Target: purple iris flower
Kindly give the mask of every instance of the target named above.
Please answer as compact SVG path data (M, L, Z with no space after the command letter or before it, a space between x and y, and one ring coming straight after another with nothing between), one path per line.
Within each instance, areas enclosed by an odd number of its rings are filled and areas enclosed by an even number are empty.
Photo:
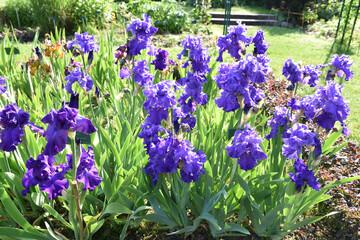
M167 131L169 135L170 133L170 132L166 130L166 129L159 125L147 124L142 124L141 126L142 130L138 135L139 138L142 138L144 142L145 148L147 151L148 154L149 152L150 147L154 144L156 144L161 141L161 137L157 134L160 132Z
M258 62L258 58L248 54L245 59L243 58L231 65L226 63L221 65L219 68L219 75L215 76L214 79L218 87L223 90L219 99L215 99L216 104L221 107L226 111L234 111L241 106L246 112L257 105L264 97L264 92L260 89L255 87L250 83L261 83L265 82L265 76L269 71L266 64L262 62Z
M1 76L0 77L0 94L4 94L6 92L7 88L7 86L3 84L5 84L5 78Z
M174 129L177 134L181 126L184 131L190 131L195 127L196 123L196 119L188 110L187 106L185 104L185 107L174 107L173 112L173 121ZM191 98L188 102L192 102Z
M175 144L174 158L178 160L180 170L180 174L183 181L189 184L191 181L195 182L200 178L200 174L204 174L203 164L205 163L206 159L206 155L201 151L195 152L193 147L189 141L185 140L181 141L175 140Z
M130 40L128 48L129 50L128 52L132 55L139 55L141 50L145 49L151 45L151 36L155 34L156 33L158 29L152 26L151 23L152 23L151 18L144 14L143 17L143 21L137 18L132 21L127 27L127 32L131 32L133 36L134 37Z
M261 148L261 143L264 139L257 137L259 136L255 133L255 129L248 124L246 124L244 130L240 131L236 131L233 141L233 145L226 147L227 153L231 158L237 158L241 169L245 170L245 171L253 169L258 163L258 160L266 159L267 155L263 151Z
M156 185L159 173L172 173L176 172L179 167L180 169L180 173L183 181L189 183L192 181L198 181L200 174L204 174L203 165L206 160L205 154L201 151L195 152L189 141L185 140L180 141L169 136L164 139L160 138L159 141L151 145L149 151L149 160L148 165L144 168L144 172L149 175L152 179L152 183Z
M77 33L75 33L75 39L72 41L68 42L67 47L69 50L74 46L75 46L79 47L81 52L84 53L88 53L92 51L98 52L99 50L99 45L93 42L95 37L87 34L89 33L85 32L81 34Z
M270 44L265 42L264 33L262 30L259 30L256 34L254 38L253 37L252 42L254 45L254 55L263 54L266 52Z
M79 182L84 184L83 187L83 191L86 191L88 188L90 192L94 190L101 183L102 179L102 178L98 176L98 170L96 166L95 167L95 162L94 158L95 158L94 152L92 146L88 146L88 151L86 151L82 146L82 154L81 154L79 166L77 167L76 178ZM73 159L71 154L67 155L69 169L72 169L73 163L72 164Z
M136 61L133 70L134 74L133 75L133 80L138 83L141 87L146 87L144 86L152 85L154 77L149 71L149 66L147 65L147 61L143 60L143 61Z
M288 129L283 138L284 144L282 150L282 154L288 158L293 159L298 158L300 153L302 153L302 147L307 146L314 147L315 158L321 154L321 144L315 133L309 130L307 126L303 124L296 123L289 129Z
M146 124L151 124L160 125L162 120L167 119L169 114L168 109L173 107L177 104L175 93L171 88L173 87L177 90L177 84L169 80L163 81L155 85L150 85L145 89L143 90L144 94L147 98L147 101L143 105L145 110L148 110L148 116L145 121Z
M182 42L183 47L184 47L182 52L181 53L177 55L179 60L185 55L187 50L189 51L189 60L182 65L183 68L187 68L190 62L191 62L192 66L192 70L193 72L197 72L200 74L206 74L210 72L211 70L208 66L209 61L210 63L210 58L208 50L201 45L201 38L197 38L191 35L188 35Z
M336 121L340 122L344 128L344 135L347 128L345 122L344 122L350 113L350 109L347 103L342 95L342 90L344 86L332 81L327 81L327 87L319 86L315 93L314 97L320 100L322 104L320 108L321 112L319 110L319 114L317 117L317 123L322 127L328 130L332 129Z
M125 67L121 69L119 74L121 79L125 79L125 78L129 79L131 77L131 73L129 69L126 67Z
M336 54L335 54L330 61L330 66L331 64L334 68L335 73L336 72L338 77L341 78L345 75L345 81L348 81L354 77L354 72L349 69L349 68L353 63L353 61L348 59L348 57L347 55L343 55L340 57Z
M287 106L291 108L293 109L291 110L299 110L301 109L300 102L299 103L298 99L294 98L292 98L288 101Z
M296 116L291 116L289 113L287 108L283 107L276 107L275 113L273 118L267 122L268 127L271 127L271 131L267 136L266 134L266 139L268 139L268 140L277 136L278 134L279 128L284 127L285 127L281 133L282 135L282 132L286 132L288 128L288 123L296 121Z
M205 76L196 72L194 73L188 72L187 76L183 78L182 78L177 81L180 85L185 86L184 88L185 92L189 97L193 98L195 102L199 104L204 105L207 103L207 96L206 94L202 92L203 84L207 82L207 80Z
M24 134L24 127L29 124L29 114L21 109L18 108L16 104L10 104L5 107L0 113L0 125L4 128L0 132L0 140L1 138L0 148L1 150L10 152L16 150L16 146L22 142L21 138Z
M45 116L41 121L49 124L47 129L44 134L48 142L43 153L45 155L53 156L59 153L65 148L68 136L69 131L77 131L86 134L91 134L97 130L91 122L92 121L78 114L78 109L72 108L64 105L61 109L57 111L53 109L51 109L50 113Z
M297 82L301 82L303 79L303 73L293 61L289 58L286 62L285 60L284 66L282 70L283 71L283 75L287 78L287 80L291 82L294 87Z
M308 84L311 87L315 87L319 81L319 77L321 73L322 72L317 70L321 67L318 66L308 65L304 67L304 78L302 83L304 84Z
M342 95L342 90L344 86L332 81L327 81L326 87L322 86L318 86L316 91L314 95L305 97L301 99L300 103L301 109L303 109L305 115L307 119L311 119L316 118L316 122L322 127L328 130L332 129L334 126L336 121L340 122L344 128L343 133L344 134L348 132L345 122L346 119L350 113L350 109L347 103Z
M300 192L302 187L303 185L304 187L305 182L312 188L317 191L320 191L321 184L318 182L314 172L313 171L308 169L308 166L305 165L302 159L297 158L295 161L294 166L295 174L293 173L289 173L290 178L294 183L295 181L297 191Z
M221 97L216 99L215 98L215 102L219 108L224 108L222 109L226 112L229 112L237 110L239 107L240 109L240 104L238 103L238 99L235 93L223 91L221 91Z
M221 35L218 39L218 43L216 45L219 49L219 55L216 61L220 62L224 62L222 57L224 52L228 52L231 56L237 60L241 58L240 54L244 49L241 44L240 42L244 43L245 44L250 44L252 40L252 38L246 36L247 28L239 22L238 21L238 25L229 28L229 33L225 36L221 37Z
M32 158L28 159L26 166L28 171L25 173L22 183L26 190L22 190L22 195L24 196L28 193L30 193L30 187L33 186L39 185L40 190L49 193L49 199L54 199L58 196L62 196L62 191L68 189L69 185L69 181L64 177L68 170L67 166L62 164L57 166L53 165L55 158L51 156L47 156L42 154L38 156L36 160Z
M75 82L78 82L79 86L86 89L86 91L90 91L92 89L93 85L93 81L89 75L85 75L85 73L81 71L82 70L78 67L77 66L70 74L70 75L65 77L65 79L67 82L65 88L69 93L73 93L72 86Z
M147 100L143 105L145 110L149 110L155 108L164 108L166 109L171 108L177 104L176 99L175 92L170 88L173 88L177 89L177 85L176 83L169 80L165 81L163 81L157 84L148 86L147 88L143 90L144 95L146 96Z
M175 64L173 60L169 59L168 58L169 53L165 50L161 50L161 48L159 48L155 56L155 60L154 60L149 64L155 65L155 70L160 70L160 71L164 70L167 66L167 62L173 65Z

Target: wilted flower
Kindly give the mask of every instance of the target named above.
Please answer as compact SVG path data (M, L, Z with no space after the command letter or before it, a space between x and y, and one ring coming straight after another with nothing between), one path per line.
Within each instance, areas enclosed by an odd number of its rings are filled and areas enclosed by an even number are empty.
M69 65L64 67L65 72L65 76L66 76L70 75L72 70L76 68L82 68L83 66L80 62L76 62L73 57L72 59L71 57Z
M39 60L40 59L36 56L32 56L34 57L29 58L27 63L30 70L30 74L31 76L35 76L36 75L36 71L44 77L47 75L51 74L52 70L50 65Z
M302 147L307 146L314 147L315 158L321 154L321 144L315 133L309 130L307 126L303 124L295 123L291 128L287 130L283 138L284 144L282 148L282 154L288 158L293 159L298 158L300 153L302 153Z
M127 55L127 46L125 45L120 45L118 49L116 49L116 53L114 53L114 57L116 58L115 64L118 64L119 60L120 59L125 58Z
M79 47L81 52L84 53L88 53L91 51L95 51L95 52L99 51L99 46L95 43L93 42L95 37L87 34L89 33L85 32L81 34L77 33L75 33L75 40L68 42L67 47L69 50L74 46Z
M253 169L258 163L258 160L266 159L267 155L263 151L261 148L261 143L264 139L257 137L259 136L255 133L255 129L248 124L246 124L244 130L235 131L235 135L233 141L233 145L226 148L228 155L232 158L237 158L241 169L245 170L245 171Z
M297 158L295 161L294 166L295 174L293 173L289 173L290 178L294 183L295 181L297 191L301 192L301 187L304 186L304 185L306 181L308 185L315 190L320 191L321 184L316 180L318 179L314 176L315 174L316 173L308 169L308 166L305 165L302 159Z
M67 107L65 104L61 109L57 111L53 109L51 109L50 113L45 116L41 121L49 124L47 129L44 134L48 142L43 153L45 155L53 156L57 154L65 148L68 136L69 131L77 131L86 134L91 134L97 130L91 122L92 121L78 114L78 109Z
M57 41L54 45L51 41L46 41L45 48L45 52L44 50L45 55L49 57L53 57L57 58L58 57L63 58L64 53L63 53L62 49L61 49L63 45L59 42Z

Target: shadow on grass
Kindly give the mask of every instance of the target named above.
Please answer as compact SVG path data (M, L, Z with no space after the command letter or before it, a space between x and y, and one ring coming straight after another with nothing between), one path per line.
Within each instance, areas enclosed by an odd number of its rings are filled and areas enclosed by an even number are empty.
M329 62L331 58L334 54L343 55L341 54L352 55L358 54L354 51L355 50L350 48L348 51L347 48L346 44L342 45L340 45L337 41L337 39L335 39L334 38L333 43L328 53L326 60L326 62Z

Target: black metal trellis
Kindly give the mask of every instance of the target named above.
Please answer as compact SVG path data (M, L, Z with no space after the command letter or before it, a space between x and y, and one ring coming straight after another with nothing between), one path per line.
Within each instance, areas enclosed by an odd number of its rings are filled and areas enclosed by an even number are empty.
M348 44L347 51L349 51L353 35L354 31L357 21L360 9L360 0L359 0L357 8L355 17L353 25L351 32L350 38Z
M347 51L349 51L354 32L358 17L360 9L360 0L359 1L357 6L354 6L353 7L354 0L350 0L346 14L346 17L344 17L344 27L342 30L342 36L340 41L340 45L342 45L344 42L345 36L347 32L348 26L350 24L350 17L353 12L353 9L356 7L356 9L354 21L352 25L349 41L348 42ZM340 27L343 21L343 15L345 8L346 4L346 0L343 0L338 23L336 32L335 37L335 39L337 39L340 29Z
M224 22L223 31L223 35L226 35L228 32L228 27L230 26L231 10L231 0L225 0L225 7Z

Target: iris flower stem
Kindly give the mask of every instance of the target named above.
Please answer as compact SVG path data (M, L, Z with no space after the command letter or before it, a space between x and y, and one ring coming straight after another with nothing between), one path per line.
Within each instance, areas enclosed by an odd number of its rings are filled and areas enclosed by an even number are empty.
M85 61L84 54L81 54L82 59L83 63L84 73L87 74L86 69L87 66Z
M72 143L73 163L73 178L72 185L74 200L75 202L76 212L79 228L79 239L82 240L84 239L83 233L84 231L82 213L79 197L78 185L78 181L76 179L77 168L79 165L80 159L80 155L78 156L77 148L80 148L80 144L77 144L75 139L72 139Z
M232 183L233 181L234 176L237 168L237 159L234 159L233 167L232 170L230 178L230 181L228 182Z
M95 115L91 101L91 97L90 94L87 94L88 96L89 103L92 115L93 121L97 122L95 118Z
M76 210L76 214L78 219L79 229L79 239L82 240L84 239L83 233L84 229L83 226L83 222L81 210L79 196L78 188L78 184L77 180L74 180L72 183L72 187L73 189L75 202Z

